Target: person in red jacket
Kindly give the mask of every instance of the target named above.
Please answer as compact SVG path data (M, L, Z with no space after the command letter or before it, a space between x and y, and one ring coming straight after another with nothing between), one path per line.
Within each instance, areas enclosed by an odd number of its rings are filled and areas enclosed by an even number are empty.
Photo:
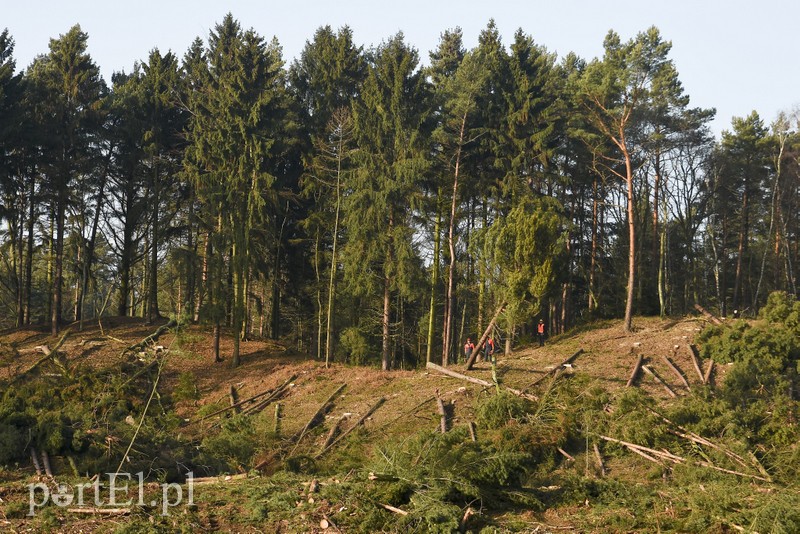
M475 348L474 344L471 340L471 338L468 338L464 346L464 351L465 361L469 360Z
M537 327L537 333L539 342L539 346L542 347L544 346L545 334L545 325L542 319L540 319L538 324Z
M495 350L495 343L493 337L490 336L487 340L485 344L485 359L487 362L491 362L491 357Z

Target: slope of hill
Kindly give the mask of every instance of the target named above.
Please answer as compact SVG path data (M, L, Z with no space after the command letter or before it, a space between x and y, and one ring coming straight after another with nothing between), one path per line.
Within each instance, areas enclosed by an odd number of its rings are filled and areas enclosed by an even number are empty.
M92 375L113 386L111 395L127 396L117 416L119 427L94 404L96 427L76 429L72 443L53 443L50 453L55 478L36 474L28 450L38 435L22 441L25 451L0 474L4 529L66 532L199 530L204 531L446 531L642 531L696 528L723 531L740 528L735 515L722 518L695 508L701 503L688 495L687 483L712 501L721 492L752 500L779 494L757 460L721 461L728 453L743 457L715 438L705 439L660 415L685 412L698 395L708 395L727 369L718 365L706 376L710 362L695 363L690 346L705 322L694 317L677 320L637 319L635 333L625 333L619 323L598 324L549 340L545 347L521 348L497 360L495 389L491 366L483 361L467 372L461 362L450 369L491 385L446 376L434 368L390 371L335 363L329 367L284 344L259 340L242 342L242 364L237 368L212 361L210 338L201 326L168 329L156 340L128 350L155 330L137 320L117 318L69 334L50 358L43 356L60 341L36 329L13 330L2 335L0 378L7 387L0 410L8 410L14 389L40 384L57 389ZM119 507L102 500L85 509L51 502L62 480L76 487L92 475L80 455L97 451L97 443L106 444L102 455L112 467L150 465L140 499ZM159 507L166 501L189 468L197 478L229 474L227 479L205 478L194 482L191 506ZM690 437L674 437L682 448L668 452L656 445L670 431ZM76 445L79 429L95 448ZM641 355L646 368L630 378ZM229 352L230 338L222 338L221 354ZM581 353L565 365L559 365L581 349ZM49 488L32 491L36 482ZM703 461L714 468L697 468Z

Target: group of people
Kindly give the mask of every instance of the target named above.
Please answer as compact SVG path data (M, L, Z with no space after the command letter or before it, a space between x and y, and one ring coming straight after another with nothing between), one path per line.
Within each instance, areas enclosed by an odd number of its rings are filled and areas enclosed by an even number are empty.
M489 361L491 356L499 350L493 337L489 336L484 346L484 360ZM545 325L543 319L540 319L537 326L537 335L540 347L544 347L545 333ZM470 359L475 349L475 345L469 336L464 346L464 356L467 361Z

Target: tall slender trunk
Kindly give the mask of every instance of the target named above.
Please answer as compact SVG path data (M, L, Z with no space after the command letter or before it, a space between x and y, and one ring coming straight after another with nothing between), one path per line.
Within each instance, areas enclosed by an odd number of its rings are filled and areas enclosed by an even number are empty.
M588 277L588 311L592 314L596 310L598 305L596 293L596 276L597 262L598 240L598 211L599 207L598 194L598 180L595 176L592 187L593 191L592 208L591 240L590 253L590 263Z
M157 162L154 165L154 178L151 221L152 234L151 241L151 255L149 267L149 285L147 319L149 323L153 323L161 317L158 304L158 257L160 225L159 217L160 193L160 185L159 166Z
M441 224L442 220L441 209L441 202L442 192L440 187L438 196L436 220L434 230L434 247L432 263L431 286L431 290L429 310L429 316L427 338L426 359L426 363L431 362L432 352L434 337L434 321L436 313L436 288L439 276L439 267Z
M315 233L314 262L314 269L316 281L315 290L317 309L316 359L319 360L322 358L322 343L323 331L325 327L323 317L322 292L320 266L320 230L318 226Z
M384 293L382 319L382 370L387 372L390 368L390 323L391 287L391 281L388 275L384 275Z
M56 229L54 263L51 317L51 333L54 337L59 332L62 315L61 311L62 303L63 269L63 248L65 224L66 192L60 190L56 203Z
M450 259L448 274L446 301L445 326L443 334L443 342L442 365L447 367L452 353L452 345L453 312L455 305L455 271L456 267L455 240L455 232L458 201L458 192L460 163L465 133L467 114L465 111L462 116L461 121L458 143L456 150L449 226L448 233L448 243Z
M749 220L748 189L746 181L742 199L742 223L740 228L738 246L734 288L732 305L735 311L741 312L740 307L744 301L743 292L744 262L744 256L747 249L747 245L749 225Z
M635 255L636 251L634 207L633 172L631 158L624 140L624 133L621 132L623 157L625 162L627 193L627 210L629 242L627 295L625 311L624 328L628 332L632 331L632 325L633 305L635 282L636 264Z
M342 154L344 147L344 138L340 135L338 139L339 149L337 153L336 196L336 203L334 224L332 240L332 249L328 290L328 295L326 325L325 360L327 368L333 358L333 312L335 304L336 283L338 266L337 249L338 243L339 225L341 209L341 190Z
M34 225L36 217L35 184L35 176L31 174L29 198L29 214L27 232L27 245L25 265L24 306L25 304L25 324L31 324L32 271L34 240Z
M100 213L104 196L104 190L106 185L108 172L108 163L106 163L106 167L101 180L95 200L95 212L93 218L89 241L86 248L83 264L82 277L80 284L80 292L76 307L76 318L79 322L79 330L83 331L83 312L85 297L87 290L89 277L91 268L94 258L96 239L100 218Z

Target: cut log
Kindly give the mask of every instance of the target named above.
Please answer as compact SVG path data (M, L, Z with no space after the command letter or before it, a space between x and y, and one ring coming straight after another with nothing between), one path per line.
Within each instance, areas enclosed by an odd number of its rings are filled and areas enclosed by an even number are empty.
M601 455L597 443L593 443L593 450L600 470L601 476L606 476L606 469Z
M230 408L238 415L241 411L239 404L238 394L237 393L234 385L230 385L229 395L230 403Z
M483 334L475 346L475 348L467 361L465 367L466 370L471 370L484 344L488 338L499 316L505 308L506 304L504 301L497 309Z
M224 483L234 481L247 479L249 477L245 472L240 474L230 475L224 475L209 477L200 477L192 478L192 484L197 485L202 485Z
M159 327L151 334L147 336L140 341L125 348L120 355L124 355L129 352L139 352L151 344L154 344L162 334L171 328L177 326L177 322L173 319Z
M45 355L38 360L31 366L18 374L12 378L11 383L12 383L36 369L42 364L51 359L67 377L71 375L63 362L58 359L57 352L64 343L70 334L70 330L69 329L64 332L62 336L52 349L45 345L34 347L33 351L40 352Z
M565 366L571 363L580 355L584 353L584 349L580 348L566 359L560 363L554 368L547 371L529 386L524 389L526 390L535 386L545 379L546 377L559 371Z
M30 452L32 463L36 472L36 474L40 476L42 474L42 470L37 455L36 449L33 447L31 447Z
M628 380L625 387L631 387L633 384L642 366L644 358L643 355L640 354Z
M495 387L495 385L491 382L462 374L430 362L427 362L426 368L437 371L448 376L486 387ZM530 400L537 401L539 398L534 395L526 393L523 391L512 388L506 386L502 386L503 389L516 395Z
M563 455L567 460L574 462L575 458L560 447L557 448L557 449L559 453Z
M297 375L294 375L282 385L277 388L268 390L240 401L233 405L225 407L188 422L190 424L202 421L230 410L261 398L266 395L269 395L285 387L296 378Z
M661 379L657 373L646 365L642 365L642 369L651 376L652 376L654 380L658 383L666 390L668 394L674 398L678 396L673 389L664 381Z
M707 320L713 324L718 325L724 324L721 320L712 314L700 305L695 303L694 308L704 316Z
M471 441L476 442L477 442L477 436L476 425L474 421L470 421L468 424L468 428L471 440Z
M348 436L354 430L364 424L367 419L385 403L385 398L381 397L376 402L354 425L341 434L328 445L328 447L320 451L314 458L318 458Z
M321 448L321 450L324 450L331 445L340 432L342 423L348 419L348 415L343 415L338 418L335 424L331 427Z
M690 344L689 346L693 364L696 370L701 381L704 381L704 374L700 365L699 352L697 348L694 344Z
M710 382L711 375L714 367L714 360L709 360L709 364L708 367L705 372L703 379L703 383L705 384L709 384Z
M443 401L439 395L437 389L436 396L438 413L440 414L440 431L443 435L447 432L448 428L448 420L446 408Z
M96 515L126 515L131 513L131 508L111 508L89 507L77 507L75 508L67 508L66 511L70 513Z
M276 403L274 413L274 422L273 431L276 437L279 437L281 432L281 421L282 403Z
M300 431L290 438L290 442L294 443L295 446L290 453L290 455L293 453L299 443L308 431L314 428L323 422L325 414L329 411L332 406L334 401L345 388L347 383L343 383L333 392L312 416Z
M381 507L385 508L387 510L392 512L403 516L408 516L409 512L403 510L387 504L379 503Z
M42 458L42 462L44 469L46 475L52 478L53 474L48 453L43 449L41 453Z
M675 375L688 390L690 390L690 386L686 378L683 374L678 368L672 361L668 356L662 355L662 358L670 369L672 370Z

